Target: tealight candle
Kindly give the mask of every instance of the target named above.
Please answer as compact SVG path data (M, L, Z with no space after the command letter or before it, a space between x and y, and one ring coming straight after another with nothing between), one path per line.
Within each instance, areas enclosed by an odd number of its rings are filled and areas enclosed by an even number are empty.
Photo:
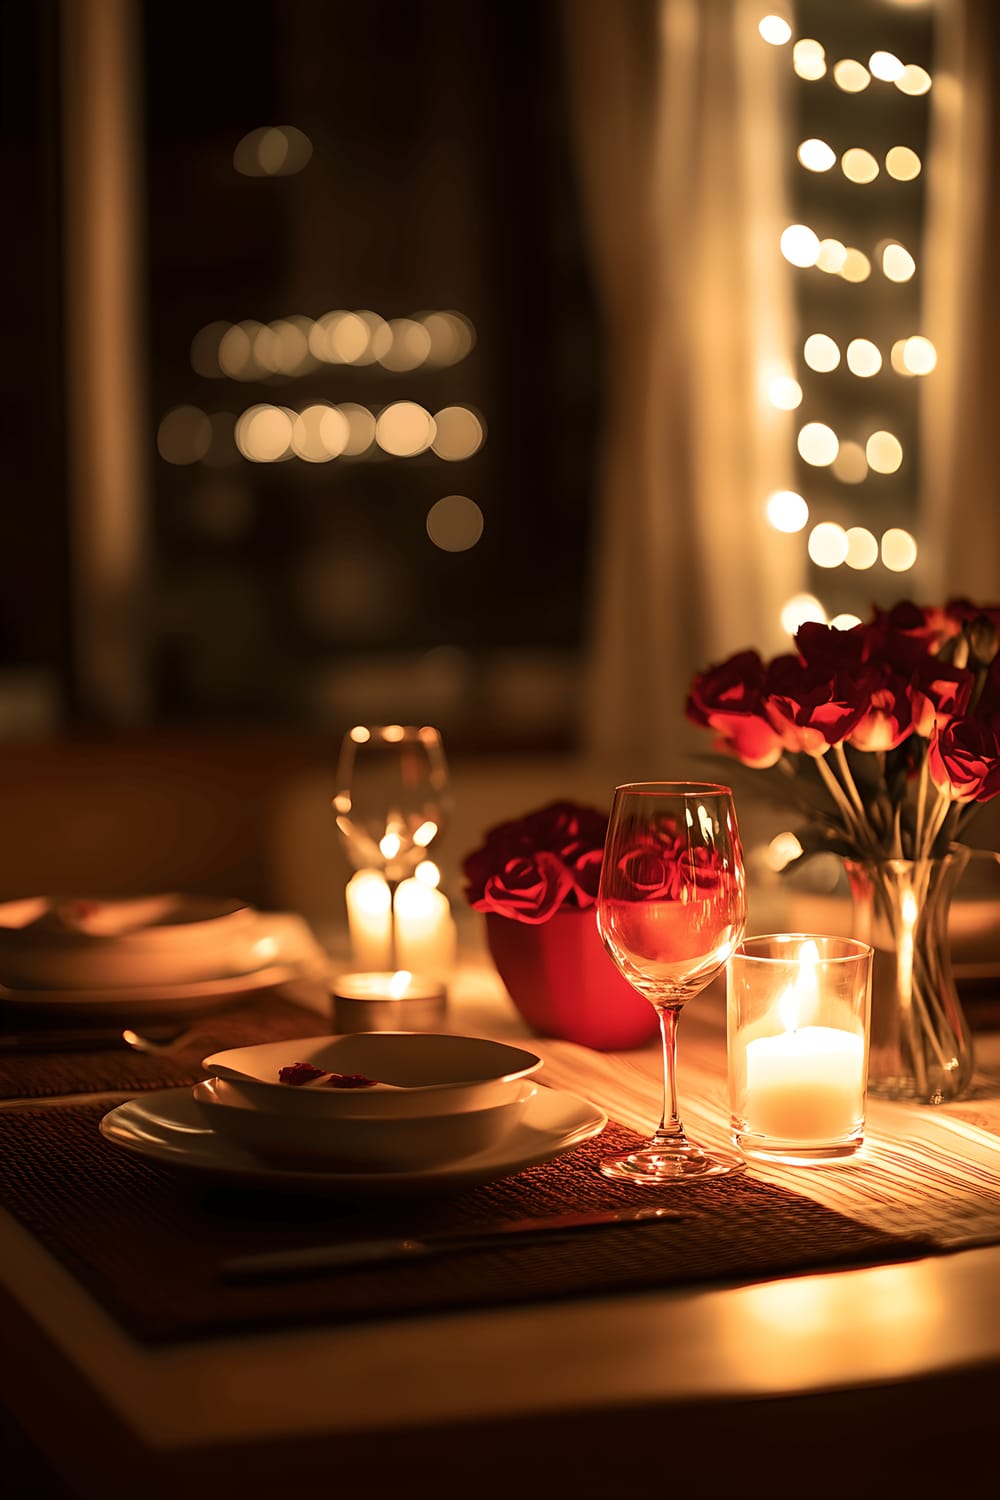
M747 939L734 953L728 974L729 1068L733 1140L746 1155L804 1162L831 1160L854 1153L863 1143L872 949L863 943L817 935L794 934Z
M342 974L333 979L331 990L334 1028L339 1032L435 1030L444 1022L447 1005L446 987L434 977L402 970Z

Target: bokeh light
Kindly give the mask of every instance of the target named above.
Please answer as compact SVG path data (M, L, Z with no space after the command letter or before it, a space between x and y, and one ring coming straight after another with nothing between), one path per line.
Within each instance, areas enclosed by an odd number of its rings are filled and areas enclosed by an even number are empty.
M848 567L860 571L869 570L879 559L879 545L877 539L868 529L861 527L852 527L847 529L847 551L844 559Z
M327 403L316 403L306 407L293 420L291 443L292 450L299 457L309 462L319 463L328 461L344 452L350 433L348 420L337 408Z
M922 168L921 160L918 154L909 147L901 146L894 146L886 153L885 162L886 170L889 176L898 181L910 181L919 176Z
M440 458L447 461L459 461L469 458L481 448L484 441L484 428L480 417L468 407L455 405L441 409L434 414L435 435L431 445L434 453Z
M884 51L876 51L869 58L868 66L872 75L881 81L894 82L902 75L904 66L900 59L890 52Z
M441 498L433 505L427 515L426 526L427 534L435 546L444 551L451 552L467 551L476 545L482 536L484 528L484 518L480 507L470 498L460 495L452 495Z
M898 77L894 80L896 88L905 94L912 96L918 96L927 93L932 85L931 75L923 68L914 64L906 64Z
M160 456L164 461L173 465L188 465L197 463L205 458L211 445L213 434L211 420L203 410L192 405L179 405L166 413L159 423L157 434L157 448Z
M796 41L793 47L793 69L797 76L807 81L815 81L823 77L826 72L825 50L819 42L813 39L801 39Z
M340 405L339 410L347 423L348 435L343 448L344 456L357 457L369 451L375 443L376 431L376 418L368 408L358 404L345 402Z
M847 247L840 241L834 238L824 238L820 243L816 264L817 268L829 274L837 274L841 272L848 254Z
M871 273L871 264L869 258L857 248L852 247L847 249L840 268L840 274L843 279L852 283L859 283L867 280Z
M313 146L308 137L297 127L286 125L257 128L244 135L237 144L233 156L233 165L237 172L250 177L289 176L301 171L312 157Z
M838 438L832 428L825 424L817 422L804 424L798 434L797 441L798 451L803 460L813 466L822 467L832 464L837 455L839 444Z
M884 566L892 572L906 572L914 566L918 553L917 543L910 533L900 528L891 528L883 534L881 542L881 555Z
M933 371L937 363L937 350L932 341L922 336L912 336L902 342L901 360L906 372L913 375L927 375Z
M765 42L777 46L786 44L791 38L792 30L787 20L779 16L771 14L762 18L758 25L759 34Z
M849 630L862 623L861 618L855 614L845 612L837 615L829 621L829 625L833 628L840 630Z
M886 245L882 253L882 265L883 273L888 280L898 283L905 282L912 278L916 270L916 264L912 255L901 245L897 243L891 243Z
M871 80L868 70L859 62L853 59L842 59L833 66L833 76L835 84L844 92L853 94L862 92L868 87Z
M801 531L809 520L809 507L804 498L796 492L787 490L779 490L769 496L766 505L766 513L768 521L773 528L781 532L791 534Z
M881 353L875 344L866 339L854 339L848 344L846 352L846 362L851 373L862 378L869 378L875 375L881 370L883 361Z
M383 408L376 421L375 438L378 445L384 452L397 457L410 457L426 451L431 445L435 436L435 425L430 413L417 403L406 401L400 401Z
M279 461L290 455L294 414L285 408L267 404L258 404L248 409L237 418L235 429L236 445L242 455L250 461L262 463Z
M866 456L870 469L881 474L890 474L896 472L902 464L903 450L899 439L891 432L880 430L871 434L866 443Z
M372 341L376 359L385 369L397 372L406 372L416 369L426 362L431 351L431 335L424 324L408 318L397 318L389 321L385 326L385 348L380 347L379 343Z
M219 350L221 341L231 325L224 321L214 321L198 331L192 340L190 348L190 360L192 368L197 374L205 378L219 378L224 374L219 363Z
M802 624L810 622L826 623L827 614L819 600L813 595L806 593L798 593L790 598L781 609L780 618L782 628L792 637Z
M879 166L875 157L869 152L861 148L851 148L844 152L841 161L841 168L844 175L851 182L864 185L873 182L879 175Z
M834 568L839 566L846 560L848 549L847 534L843 527L834 522L823 522L814 527L808 539L808 554L811 560L819 566L825 568Z
M431 312L421 315L418 320L426 330L430 338L431 347L427 363L440 366L454 365L468 356L476 343L476 333L471 321L461 313L451 310Z
M825 373L836 369L840 363L841 357L839 346L833 338L824 334L812 334L806 340L803 347L803 356L807 365L816 372Z
M814 231L805 225L793 224L785 228L780 237L780 250L785 259L797 267L804 268L815 264L819 254L820 242Z
M828 171L836 162L836 154L826 142L816 138L811 138L801 142L797 151L797 157L799 161L806 169L818 173Z
M776 376L768 382L767 391L768 399L773 406L779 410L790 411L795 409L802 403L803 393L800 384L792 376Z

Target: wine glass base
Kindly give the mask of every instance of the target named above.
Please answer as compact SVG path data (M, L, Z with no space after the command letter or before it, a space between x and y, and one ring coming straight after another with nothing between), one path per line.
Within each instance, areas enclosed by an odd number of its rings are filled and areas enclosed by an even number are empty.
M746 1162L742 1158L722 1153L710 1153L688 1143L678 1147L666 1149L654 1146L606 1159L600 1163L600 1171L605 1177L645 1185L662 1185L681 1182L702 1180L745 1170Z

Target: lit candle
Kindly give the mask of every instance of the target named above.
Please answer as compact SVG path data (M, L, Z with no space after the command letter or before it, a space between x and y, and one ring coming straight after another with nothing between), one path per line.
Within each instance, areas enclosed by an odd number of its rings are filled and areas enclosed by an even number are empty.
M336 1030L342 1032L437 1029L445 1018L447 998L444 985L432 976L403 970L342 974L332 982L333 1018Z
M346 902L351 945L354 960L361 969L372 971L385 970L391 961L391 900L389 887L383 875L375 870L361 870L353 876L346 886Z
M801 1024L817 1014L821 1001L816 976L818 954L815 943L804 943L799 954L799 974L794 986L785 991L778 1005L778 1015L785 1029L782 1033L757 1037L746 1042L744 1117L749 1132L784 1142L831 1142L856 1132L864 1115L865 1071L864 1037L854 1032L823 1025Z
M853 1034L827 1027L807 1027L780 1035L755 1040L747 1043L745 1114L748 1129L757 1134L786 1141L812 1141L835 1140L856 1130L864 1112L864 1041Z
M418 868L415 876L402 882L396 891L395 906L397 953L400 966L441 979L446 978L454 968L456 947L456 931L447 897L435 886L440 874L431 861L424 861Z

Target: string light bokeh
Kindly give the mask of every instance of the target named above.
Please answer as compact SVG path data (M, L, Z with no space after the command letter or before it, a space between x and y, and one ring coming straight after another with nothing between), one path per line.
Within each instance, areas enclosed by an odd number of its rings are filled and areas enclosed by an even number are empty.
M792 279L799 334L782 377L768 382L768 400L788 413L799 473L797 490L777 490L763 498L768 522L778 533L800 534L812 588L787 600L781 614L786 631L810 618L846 626L865 616L875 600L899 595L900 575L910 575L903 592L913 592L919 583L920 415L913 379L933 376L938 352L921 327L920 247L924 213L933 47L933 7L927 4L889 5L883 0L862 0L847 8L815 0L762 13L758 27L761 44L781 49L789 67L792 107L788 145L788 192L794 218L776 232L777 249Z

